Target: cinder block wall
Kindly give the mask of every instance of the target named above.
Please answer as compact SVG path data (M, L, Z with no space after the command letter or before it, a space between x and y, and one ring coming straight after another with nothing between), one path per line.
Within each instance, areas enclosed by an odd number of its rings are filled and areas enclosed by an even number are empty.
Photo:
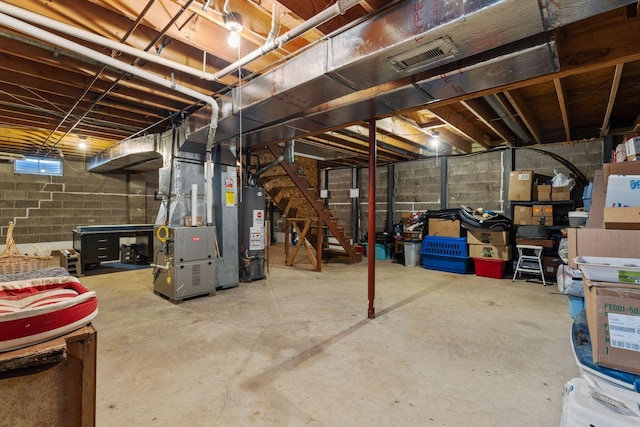
M445 208L459 208L463 205L474 208L480 207L495 211L503 211L506 197L506 188L503 188L503 174L509 174L508 166L505 171L504 156L509 154L505 152L496 152L457 157L452 157L447 160L448 167L447 172L447 183L448 199Z
M440 198L441 178L441 160L430 159L417 161L399 163L395 165L395 223L399 223L403 213L412 213L422 211L440 209L441 202Z
M440 200L442 159L432 159L399 163L394 166L395 194L395 223L399 222L403 213L417 212L447 208L458 208L463 205L475 208L481 207L510 215L507 208L507 186L511 154L508 150L447 158L447 191L448 197L445 204ZM545 146L543 150L557 154L568 160L583 172L588 179L592 180L595 170L602 169L603 147L602 141L591 141L572 144L564 144ZM351 228L352 221L351 202L349 198L349 189L351 185L351 169L342 169L329 171L329 187L331 194L329 206L341 225ZM554 169L569 175L569 170L551 157L535 151L524 149L517 149L515 153L515 169L531 169L540 174L554 176ZM379 167L376 176L376 233L384 230L387 212L387 167ZM367 192L368 171L365 167L361 172L362 176L360 191L362 207L360 227L363 237L368 227L368 213Z
M602 168L603 158L603 145L601 140L586 142L553 145L542 148L546 151L559 155L572 163L581 170L590 181L593 181L595 171ZM515 170L526 170L533 169L536 173L554 177L554 170L563 173L568 176L570 172L568 168L545 154L526 149L517 149L516 156Z
M14 221L14 239L18 244L50 242L72 241L72 229L80 225L121 224L154 223L160 204L152 197L158 185L158 172L154 171L142 174L98 174L85 171L83 162L65 161L63 167L63 176L59 177L14 174L12 163L0 163L0 237L0 245L4 245L9 221Z
M388 167L380 167L376 169L375 202L375 216L376 232L384 231L388 213ZM371 206L369 202L368 191L368 168L361 171L362 176L360 194L361 208L360 229L361 237L364 237L368 231L368 217Z
M353 221L352 202L349 191L351 187L352 169L333 169L328 171L328 188L330 195L328 202L328 206L332 214L338 221L339 226L343 227L346 237L353 238Z

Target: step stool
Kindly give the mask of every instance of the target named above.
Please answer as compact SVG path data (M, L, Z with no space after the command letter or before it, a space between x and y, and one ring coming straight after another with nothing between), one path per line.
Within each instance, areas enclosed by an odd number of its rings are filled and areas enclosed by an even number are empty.
M518 253L518 259L512 280L513 283L519 275L522 273L534 275L538 275L541 277L543 285L546 286L544 271L541 258L543 246L529 245L516 245Z

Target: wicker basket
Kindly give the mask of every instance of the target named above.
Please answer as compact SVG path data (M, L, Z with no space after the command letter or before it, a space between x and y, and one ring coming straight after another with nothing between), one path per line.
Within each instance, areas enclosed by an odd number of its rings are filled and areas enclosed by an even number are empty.
M13 230L14 226L13 222L9 222L5 248L0 255L0 274L6 274L24 272L45 268L49 265L49 261L54 257L50 256L31 256L21 254L13 238Z

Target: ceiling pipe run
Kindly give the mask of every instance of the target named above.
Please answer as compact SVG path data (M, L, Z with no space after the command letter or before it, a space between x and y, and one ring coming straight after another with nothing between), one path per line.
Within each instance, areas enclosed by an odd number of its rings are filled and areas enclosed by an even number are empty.
M215 80L213 74L204 72L175 61L138 49L128 45L78 28L9 4L0 1L0 10L5 13L14 17L61 32L79 39L103 46L155 63L192 75L209 80Z
M52 19L4 2L0 2L0 10L6 14L39 25L56 30L71 36L125 53L210 81L217 81L237 70L237 69L282 46L293 39L339 15L343 14L352 7L358 4L360 0L339 0L337 3L279 37L275 38L270 37L264 45L223 69L215 73L208 73L188 66L107 38Z
M0 24L1 24L37 38L57 45L96 60L119 70L126 72L160 86L176 91L193 98L204 102L212 106L212 115L210 127L213 129L217 128L218 105L215 99L211 96L203 94L185 86L183 86L137 67L122 62L107 55L101 53L42 29L0 12Z
M215 79L218 80L260 57L282 46L291 40L318 26L339 15L343 14L352 7L358 4L362 0L338 0L334 5L326 9L298 26L290 30L281 36L255 50L239 60L214 74Z
M392 115L396 112L498 85L497 81L506 83L558 71L559 65L552 29L634 2L630 0L608 0L604 2L586 2L579 0L564 0L560 4L553 0L478 0L463 2L451 2L451 7L441 8L441 0L406 0L359 24L339 32L236 88L220 99L222 115L218 137L221 141L238 137L240 124L249 146L302 137L325 129L372 118ZM404 78L418 79L401 91L393 89L387 93L381 93L387 83L399 81Z
M213 145L218 122L219 106L214 98L191 89L134 66L130 65L54 34L0 12L0 24L4 25L42 40L46 41L96 60L104 64L138 77L165 88L176 91L193 98L205 102L211 106L211 114L206 146L207 152L205 169L207 172L205 178L205 184L209 184L212 174L211 150ZM205 195L207 203L207 224L211 224L213 220L212 211L212 196L211 185L206 185L207 191Z

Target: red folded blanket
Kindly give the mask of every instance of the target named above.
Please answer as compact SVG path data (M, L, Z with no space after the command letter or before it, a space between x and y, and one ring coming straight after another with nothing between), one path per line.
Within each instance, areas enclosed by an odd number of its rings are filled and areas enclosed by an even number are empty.
M87 289L74 277L64 276L62 277L39 278L19 281L0 283L0 351L12 350L47 340L65 334L88 324L98 313L96 293Z

